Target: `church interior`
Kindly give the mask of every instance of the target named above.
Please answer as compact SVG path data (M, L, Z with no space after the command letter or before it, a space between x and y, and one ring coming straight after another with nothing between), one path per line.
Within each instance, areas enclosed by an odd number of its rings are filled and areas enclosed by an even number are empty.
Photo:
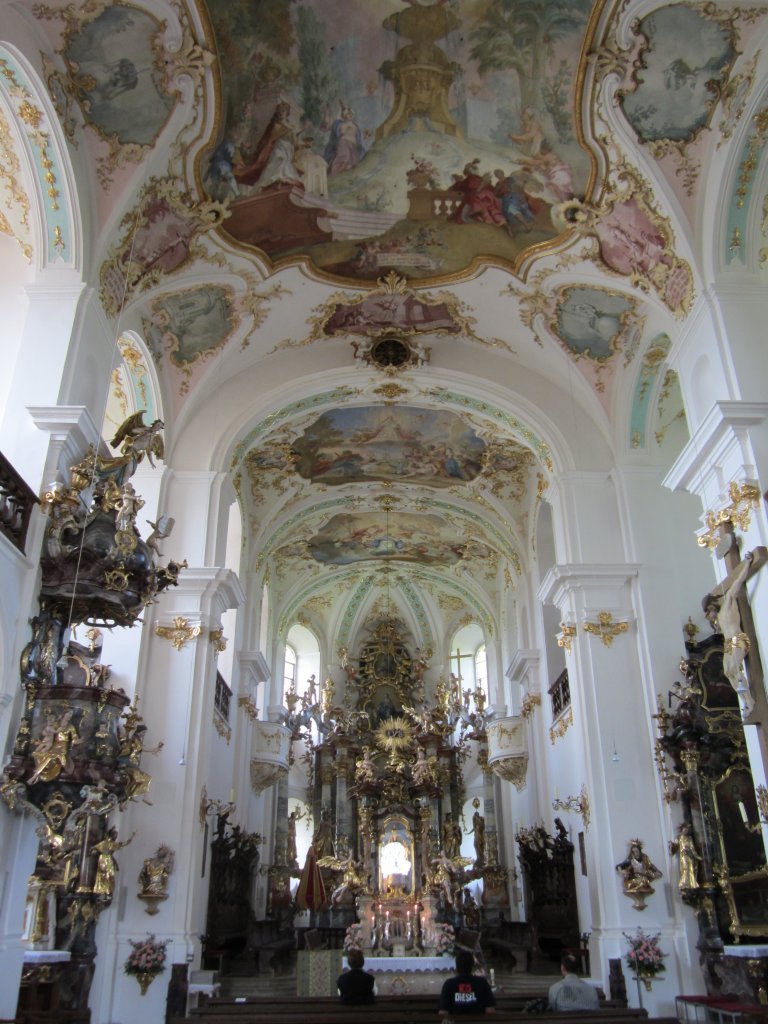
M6 0L0 30L0 305L3 321L0 387L0 1019L27 1024L155 1024L256 981L285 998L332 998L344 955L361 949L383 995L435 995L457 948L469 948L499 994L554 980L565 951L612 1004L663 1019L682 1014L680 996L726 1002L734 1019L761 1019L768 1003L768 703L762 658L768 656L768 350L763 333L768 262L768 3L639 0Z

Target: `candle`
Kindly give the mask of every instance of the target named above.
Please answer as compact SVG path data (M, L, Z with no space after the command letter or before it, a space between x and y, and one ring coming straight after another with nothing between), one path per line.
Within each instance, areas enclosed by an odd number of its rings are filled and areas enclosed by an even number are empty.
M495 971L492 967L490 970L490 982L492 989L495 985Z
M230 789L229 799L229 803L234 804L235 800L235 792L234 787Z
M739 801L738 804L742 820L746 825L749 821L747 812L744 803L741 801Z
M386 912L386 918L388 921L390 916L390 912L388 909Z
M408 911L407 914L407 921L410 922L410 911Z
M376 923L376 916L374 913L372 916L372 929L375 929Z

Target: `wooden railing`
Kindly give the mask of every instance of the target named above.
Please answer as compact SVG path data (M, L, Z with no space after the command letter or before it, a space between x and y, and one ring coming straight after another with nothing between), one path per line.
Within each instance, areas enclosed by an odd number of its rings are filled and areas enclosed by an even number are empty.
M0 452L0 531L20 552L25 553L26 538L32 510L38 498L6 458Z
M217 671L215 689L214 708L224 720L228 722L232 695L232 691L227 684L220 672Z
M568 675L568 670L564 669L551 686L548 691L551 699L553 719L558 717L571 703Z

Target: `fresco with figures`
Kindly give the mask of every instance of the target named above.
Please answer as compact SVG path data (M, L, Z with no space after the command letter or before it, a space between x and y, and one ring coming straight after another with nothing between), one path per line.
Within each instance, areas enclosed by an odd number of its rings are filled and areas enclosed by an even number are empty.
M608 293L603 290L587 286L576 286L565 290L557 311L555 326L556 333L571 352L577 356L586 356L597 361L606 361L616 352L616 344L624 329L626 316L634 309L632 301L622 296Z
M69 88L82 107L86 121L94 126L105 136L115 136L121 144L152 145L166 122L176 99L164 91L162 85L163 74L153 51L162 35L164 26L150 14L128 5L114 4L102 11L96 18L69 35L64 48Z
M459 533L440 516L402 513L389 517L382 513L340 514L332 517L309 542L308 551L316 561L326 564L344 565L365 560L389 560L415 562L427 565L449 566L457 563L465 552L465 544Z
M316 483L335 485L364 481L398 481L438 487L454 485L474 479L482 469L486 444L461 418L450 412L404 407L394 410L378 406L331 410L323 414L293 444L296 471L304 478Z
M238 241L267 253L274 261L307 256L317 268L343 278L376 280L391 269L417 280L463 271L477 256L513 264L527 248L556 238L552 209L591 188L592 161L574 119L581 53L593 4L586 0L371 0L367 4L302 0L208 0L210 43L220 59L219 133L199 160L199 179L209 198L231 201L225 230Z

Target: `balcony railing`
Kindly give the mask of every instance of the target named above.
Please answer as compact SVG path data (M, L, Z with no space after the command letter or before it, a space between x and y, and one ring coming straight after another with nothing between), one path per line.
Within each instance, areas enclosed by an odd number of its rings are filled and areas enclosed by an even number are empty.
M568 676L568 670L564 669L549 689L549 693L552 705L552 713L553 719L557 718L570 705L571 701Z
M4 456L0 452L0 531L20 552L25 553L26 537L33 507L39 499Z
M232 695L232 691L227 684L221 674L217 670L214 703L214 708L225 721L229 721L230 706Z

